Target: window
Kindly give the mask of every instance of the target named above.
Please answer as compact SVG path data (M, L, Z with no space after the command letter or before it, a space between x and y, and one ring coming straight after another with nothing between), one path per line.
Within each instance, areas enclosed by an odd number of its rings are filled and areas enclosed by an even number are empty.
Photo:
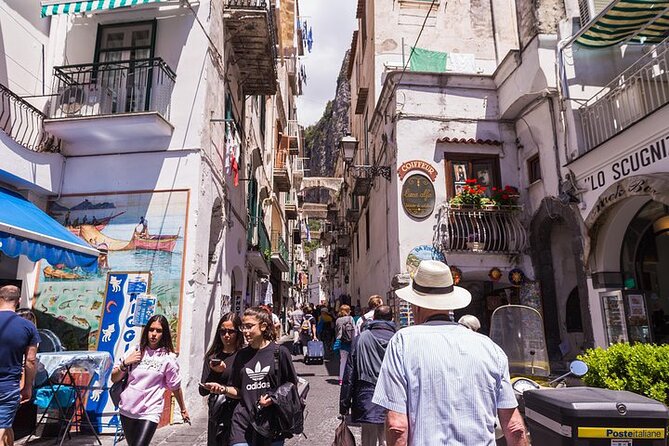
M578 287L575 287L569 295L566 304L566 324L567 332L583 332L582 320L580 303L580 299L578 291Z
M497 155L490 155L486 156L467 154L449 154L446 154L446 174L447 190L450 198L456 195L466 183L466 179L476 179L479 184L488 188L486 192L489 195L491 187L500 187L499 161Z
M541 179L542 177L541 173L540 158L538 153L527 160L527 165L529 184L531 184Z
M370 219L369 210L367 210L365 216L365 221L366 241L366 250L369 251L371 242L370 241Z
M263 144L265 140L266 112L266 100L265 96L259 96L260 107L259 114L259 124L261 136Z
M146 111L150 105L150 96L152 76L151 67L145 60L154 58L156 27L156 21L108 25L100 25L98 31L94 61L98 66L98 76L102 85L115 93L111 107L113 113L135 112Z

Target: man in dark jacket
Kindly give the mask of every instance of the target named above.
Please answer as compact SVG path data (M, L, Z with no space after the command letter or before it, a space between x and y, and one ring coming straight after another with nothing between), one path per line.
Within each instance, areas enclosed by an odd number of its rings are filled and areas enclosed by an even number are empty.
M366 330L354 339L351 353L346 365L340 396L340 413L345 416L351 408L352 421L362 425L361 446L385 446L384 424L385 420L385 408L372 403L372 398L387 346L396 331L396 327L393 321L392 309L386 305L381 305L374 310L374 320L368 322Z

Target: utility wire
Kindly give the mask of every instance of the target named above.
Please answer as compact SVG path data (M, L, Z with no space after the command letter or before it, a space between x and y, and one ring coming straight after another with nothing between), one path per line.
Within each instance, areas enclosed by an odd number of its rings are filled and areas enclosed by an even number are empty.
M423 21L421 28L415 41L413 46L411 47L411 51L407 60L404 65L401 73L399 78L396 82L390 95L391 98L395 94L396 90L400 83L409 65L416 48L424 30L428 19L437 0L432 0L431 4Z

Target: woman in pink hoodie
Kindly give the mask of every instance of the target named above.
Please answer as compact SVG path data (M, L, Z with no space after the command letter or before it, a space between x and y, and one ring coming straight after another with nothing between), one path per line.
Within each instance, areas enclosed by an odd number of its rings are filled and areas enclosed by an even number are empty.
M181 409L181 414L185 423L190 421L189 415L186 409L181 388L181 379L167 319L161 315L153 315L142 331L139 347L130 349L114 368L112 372L112 382L116 382L128 375L127 386L121 395L119 410L124 433L129 446L148 446L154 434L164 407L164 393L166 389L173 392Z

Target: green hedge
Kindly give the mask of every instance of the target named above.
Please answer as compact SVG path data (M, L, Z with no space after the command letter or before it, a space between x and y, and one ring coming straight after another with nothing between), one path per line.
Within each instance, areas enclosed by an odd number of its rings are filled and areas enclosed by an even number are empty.
M635 344L614 344L607 349L597 348L588 350L578 358L582 360L589 366L589 372L582 378L586 385L590 386L615 390L625 390L644 395L669 405L669 345Z

